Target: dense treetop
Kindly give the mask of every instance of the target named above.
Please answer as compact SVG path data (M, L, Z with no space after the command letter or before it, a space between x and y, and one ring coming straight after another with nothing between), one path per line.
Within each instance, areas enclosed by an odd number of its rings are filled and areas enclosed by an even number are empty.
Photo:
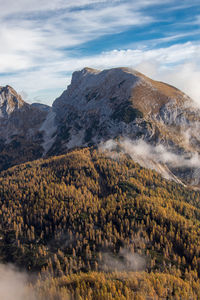
M168 298L185 293L183 299L189 299L191 292L194 299L200 297L199 281L200 271L200 193L164 179L154 171L142 168L128 157L117 153L100 153L97 149L91 148L80 149L61 156L19 165L0 173L0 256L1 262L12 262L32 272L40 273L41 278L46 278L48 273L56 285L55 290L60 293L60 285L65 288L66 295L78 295L83 298L71 298L75 299L144 299L142 298L133 298L133 295L163 295ZM116 279L117 275L124 272L132 274L132 279ZM145 289L140 288L141 281L145 281ZM41 293L45 293L44 287L39 289ZM103 296L97 296L98 290ZM67 299L59 297L51 299Z

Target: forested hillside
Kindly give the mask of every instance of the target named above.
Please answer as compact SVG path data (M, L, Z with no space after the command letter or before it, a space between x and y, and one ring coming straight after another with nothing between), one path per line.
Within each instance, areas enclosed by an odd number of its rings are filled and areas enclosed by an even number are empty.
M0 174L0 254L1 262L11 262L32 272L41 274L41 282L36 285L41 295L48 291L52 295L52 299L66 299L64 294L74 295L74 299L147 299L137 297L158 295L160 298L163 292L164 299L172 299L176 296L180 298L175 299L199 299L200 295L199 281L200 271L200 201L200 193L164 179L154 171L148 170L141 167L125 155L115 154L114 158L93 148L87 148L80 150L75 150L65 155L44 160L40 160L14 167ZM48 275L52 278L47 280L46 285L41 287L43 280Z

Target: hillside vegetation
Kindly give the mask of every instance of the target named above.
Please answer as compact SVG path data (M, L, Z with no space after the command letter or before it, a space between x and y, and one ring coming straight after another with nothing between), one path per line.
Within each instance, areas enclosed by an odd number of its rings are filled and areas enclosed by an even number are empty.
M43 159L17 166L0 173L0 256L1 262L11 262L32 272L40 273L40 279L36 285L38 293L42 297L48 293L48 299L83 299L148 299L144 297L161 297L165 299L200 299L199 281L200 271L200 195L198 191L187 189L180 185L164 179L154 171L142 168L128 157L120 154L102 153L93 148L86 148L81 150L75 150L65 155L44 160Z

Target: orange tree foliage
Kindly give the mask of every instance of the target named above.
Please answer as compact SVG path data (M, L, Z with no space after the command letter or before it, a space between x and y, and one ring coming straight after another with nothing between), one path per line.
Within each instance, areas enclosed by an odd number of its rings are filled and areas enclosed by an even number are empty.
M161 272L185 280L195 275L197 280L200 275L200 211L199 192L186 188L173 182L164 179L154 171L142 168L128 157L119 154L113 158L92 148L80 149L64 155L44 160L40 160L20 165L0 173L0 258L2 262L14 262L19 266L25 266L28 270L51 274L51 276L70 276L74 273L96 271L129 271Z

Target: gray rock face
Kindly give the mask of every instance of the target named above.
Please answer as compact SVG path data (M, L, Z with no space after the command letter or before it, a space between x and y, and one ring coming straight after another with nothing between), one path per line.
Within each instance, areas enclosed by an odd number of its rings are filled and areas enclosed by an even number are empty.
M127 69L116 69L106 70L101 72L96 70L86 68L81 71L73 74L71 85L68 88L53 104L53 109L56 113L59 127L56 143L59 147L60 151L78 146L86 146L92 144L96 144L104 140L117 137L123 135L130 135L135 136L148 134L146 127L146 123L142 121L142 113L132 106L130 99L133 87L140 83L140 78L134 72Z
M56 142L61 152L65 150L78 146L85 146L98 143L112 138L125 137L132 139L140 139L142 138L151 143L158 143L162 140L165 145L174 144L178 147L182 147L181 143L177 143L177 134L173 134L171 130L171 125L180 135L180 139L184 138L185 127L192 127L191 112L198 116L198 110L191 110L187 105L192 101L178 90L162 83L157 83L137 72L127 68L120 68L102 71L86 68L81 71L73 73L72 82L68 88L60 97L56 99L53 105L53 109L56 114L58 129L56 137ZM181 132L182 125L184 132Z
M48 110L41 106L35 105L30 105L22 100L21 96L17 94L15 90L9 86L0 88L0 170L7 168L15 164L18 164L30 160L36 159L42 156L44 151L43 146L45 132L40 130L40 128L46 119L49 112L50 108Z
M166 84L160 82L156 82L133 70L126 68L120 68L102 71L86 68L81 71L73 73L72 81L69 87L60 97L56 99L53 105L53 109L56 114L56 118L58 127L55 137L55 141L48 153L50 155L55 155L66 151L75 147L82 147L90 145L96 145L111 139L118 140L122 138L134 141L138 141L142 140L154 147L162 145L168 154L181 155L181 159L184 161L200 153L200 138L199 134L200 118L200 110L196 108L192 100L183 93L175 88ZM197 170L189 166L189 159L185 165L170 163L163 161L164 169L169 171L169 178L179 177L187 183L192 182L194 178L193 174L200 174ZM146 165L162 165L162 161L156 162L154 155L154 162L150 162ZM191 175L188 177L184 176L186 173ZM163 170L160 166L158 169Z
M24 106L26 106L26 104L22 99L16 92L13 88L7 85L6 87L0 87L0 118L8 118L10 114L17 110L18 110Z
M122 149L144 166L153 168L166 177L189 184L200 186L200 110L195 106L193 101L183 93L177 89L164 83L154 81L140 73L128 68L119 68L101 71L88 68L84 68L82 71L74 72L71 83L61 96L55 100L52 108L38 103L30 105L24 102L18 94L9 86L0 88L0 170L14 164L46 156L62 154L73 148L97 145L111 141L118 141ZM141 146L149 150L144 152Z

